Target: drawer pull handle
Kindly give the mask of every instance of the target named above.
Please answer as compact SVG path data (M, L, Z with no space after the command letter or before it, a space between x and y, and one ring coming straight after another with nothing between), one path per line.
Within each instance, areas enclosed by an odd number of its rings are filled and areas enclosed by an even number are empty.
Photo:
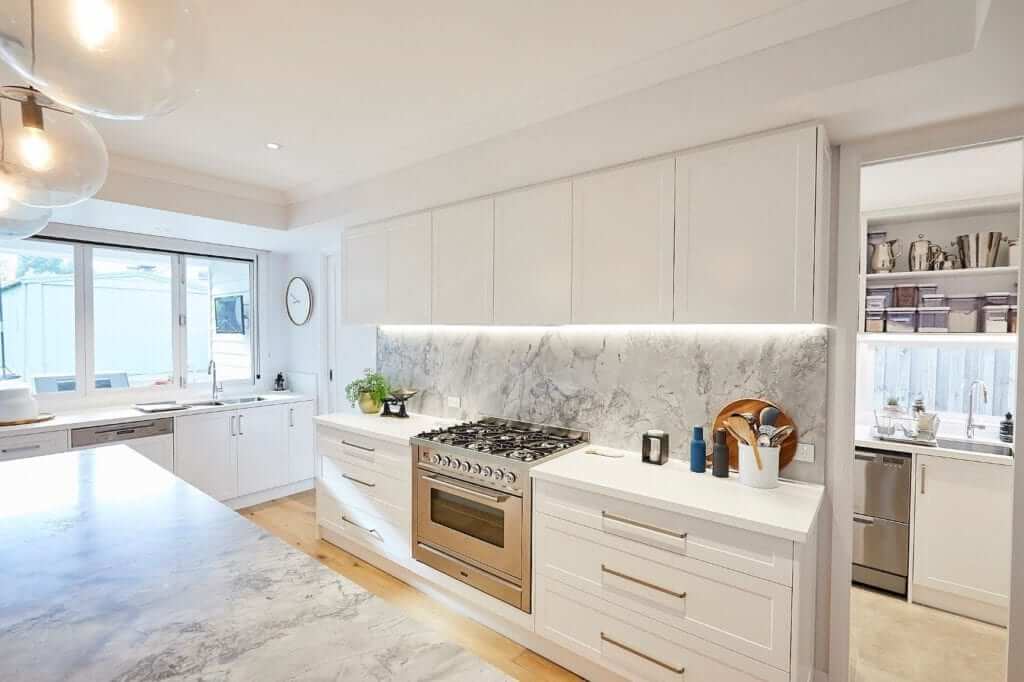
M614 576L666 594L680 599L684 599L688 596L686 592L676 592L660 586L608 568L603 563L600 571Z
M602 517L615 521L626 524L678 538L683 539L687 539L688 533L681 533L636 521L623 517L608 513L602 510Z
M685 667L675 668L667 664L609 637L603 632L600 633L601 640L621 649L640 658L656 665L675 674L680 675L685 674Z
M11 453L34 450L42 448L40 444L35 444L31 445L2 449L0 452L7 453Z
M362 525L355 522L343 515L341 518L345 522L369 534L376 535L377 532L376 529L366 527Z
M352 443L345 440L341 440L343 445L351 447L368 452L373 452L376 450L373 448L367 447Z
M374 483L367 482L351 476L344 472L340 475L344 478L355 483L368 487L376 487L376 484Z

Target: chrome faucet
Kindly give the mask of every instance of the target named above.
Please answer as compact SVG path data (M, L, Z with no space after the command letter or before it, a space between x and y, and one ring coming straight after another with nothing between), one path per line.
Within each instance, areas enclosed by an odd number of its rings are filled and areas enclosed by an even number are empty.
M985 425L974 424L975 400L976 388L980 386L983 403L988 403L988 390L987 385L982 381L976 380L971 383L969 390L969 408L965 432L966 439L974 439L975 435L975 430L980 429L985 430Z
M216 363L212 358L209 363L207 371L208 375L212 375L212 380L211 399L215 401L218 399L218 392L223 388L218 386L217 377L217 368Z

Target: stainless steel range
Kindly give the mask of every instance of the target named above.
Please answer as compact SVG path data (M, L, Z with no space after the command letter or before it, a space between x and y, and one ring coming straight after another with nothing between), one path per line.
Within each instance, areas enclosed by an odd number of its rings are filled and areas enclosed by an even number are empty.
M529 469L542 462L584 446L590 440L587 432L489 417L478 421L420 434L411 440L413 448L413 555L417 560L527 612L531 610L530 568L531 564L531 487Z

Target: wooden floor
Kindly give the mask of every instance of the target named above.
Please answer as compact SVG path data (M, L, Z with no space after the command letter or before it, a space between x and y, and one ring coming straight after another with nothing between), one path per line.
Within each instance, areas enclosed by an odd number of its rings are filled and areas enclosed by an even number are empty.
M414 588L333 545L315 538L315 493L311 491L243 509L239 512L257 525L320 561L324 565L407 612L409 616L443 634L509 675L520 680L581 680L577 676L492 630L445 608Z

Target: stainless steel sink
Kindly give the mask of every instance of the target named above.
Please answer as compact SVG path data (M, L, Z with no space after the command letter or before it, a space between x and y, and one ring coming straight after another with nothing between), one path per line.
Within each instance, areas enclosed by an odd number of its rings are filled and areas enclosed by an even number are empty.
M181 404L191 407L220 406L224 405L227 403L217 400L198 400L194 401L186 401Z
M229 398L222 399L220 404L228 405L239 404L243 404L264 401L267 399L260 396L249 396L251 397Z
M941 438L937 438L937 446L941 448L986 454L1006 456L1013 456L1013 450L1012 446L989 442L963 439Z

